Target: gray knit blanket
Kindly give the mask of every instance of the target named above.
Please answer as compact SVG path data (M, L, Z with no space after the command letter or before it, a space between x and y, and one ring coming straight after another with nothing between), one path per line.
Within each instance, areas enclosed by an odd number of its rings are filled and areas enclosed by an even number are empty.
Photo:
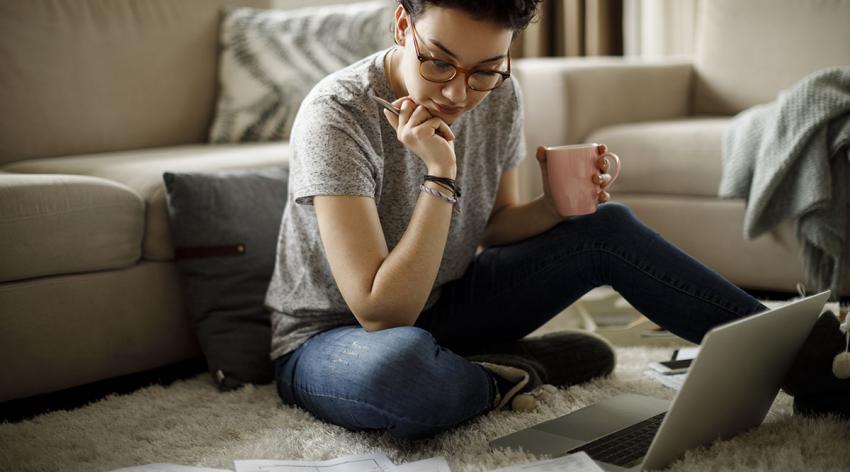
M745 198L747 203L744 224L744 238L753 239L773 229L784 220L791 219L796 223L796 234L801 247L807 286L818 291L831 288L835 300L843 283L844 262L842 256L846 235L847 163L850 158L850 67L834 67L815 72L781 93L776 101L745 110L735 117L723 137L723 174L718 194L723 198Z

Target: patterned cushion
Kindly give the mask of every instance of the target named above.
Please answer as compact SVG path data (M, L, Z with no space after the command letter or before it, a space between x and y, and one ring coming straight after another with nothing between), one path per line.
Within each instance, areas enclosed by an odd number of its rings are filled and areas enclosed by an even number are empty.
M321 78L391 44L392 4L386 1L369 2L291 10L264 10L248 8L233 8L225 11L221 32L222 51L219 71L220 93L215 120L210 131L210 141L217 143L288 140L295 115L302 100Z

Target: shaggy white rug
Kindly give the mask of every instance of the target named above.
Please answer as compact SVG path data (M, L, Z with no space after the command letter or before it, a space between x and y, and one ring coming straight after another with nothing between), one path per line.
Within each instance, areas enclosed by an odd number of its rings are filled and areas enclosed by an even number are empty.
M0 424L0 471L105 471L127 466L154 463L172 463L232 469L234 459L289 459L324 460L345 455L382 452L397 464L443 454L454 471L481 471L540 459L515 451L490 451L487 441L563 414L618 393L629 392L671 398L675 392L642 375L648 362L669 357L670 348L618 348L618 368L612 377L559 391L532 413L493 412L427 441L398 442L384 434L351 432L315 419L304 411L282 405L272 385L223 394L217 392L207 373L165 388L156 385L127 395L110 397L74 411L50 413L19 424ZM781 393L762 427L710 447L691 451L671 468L675 471L775 471L850 470L850 424L830 418L813 420L792 416L791 398Z

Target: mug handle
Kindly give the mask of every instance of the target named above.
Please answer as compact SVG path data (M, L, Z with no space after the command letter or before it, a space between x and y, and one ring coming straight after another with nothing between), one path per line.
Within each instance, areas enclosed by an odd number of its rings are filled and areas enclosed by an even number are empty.
M614 182L620 174L621 166L621 162L617 154L611 152L607 152L601 156L604 157L611 157L616 164L616 171L612 174L612 178L608 185L610 187ZM609 175L611 169L609 168ZM610 167L610 163L609 166Z

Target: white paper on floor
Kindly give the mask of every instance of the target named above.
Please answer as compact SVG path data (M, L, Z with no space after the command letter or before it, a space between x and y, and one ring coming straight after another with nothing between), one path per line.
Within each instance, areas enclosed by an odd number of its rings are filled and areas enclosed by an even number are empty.
M407 463L396 466L396 472L450 472L449 466L445 458L441 456L431 458L409 463Z
M384 454L371 454L369 455L346 456L325 461L271 460L242 460L234 461L237 472L450 472L449 466L444 457L438 456L423 460L403 464L396 466ZM157 463L129 467L115 470L111 472L233 472L229 469L219 469L163 463Z
M585 452L577 453L553 459L540 461L521 465L497 469L491 472L559 472L563 471L576 472L604 472Z
M189 466L165 463L153 463L155 464L150 464L135 466L113 470L112 472L233 472L228 469L223 469Z
M655 380L660 383L676 390L681 390L687 376L687 373L666 375L653 370L644 370L644 375Z

